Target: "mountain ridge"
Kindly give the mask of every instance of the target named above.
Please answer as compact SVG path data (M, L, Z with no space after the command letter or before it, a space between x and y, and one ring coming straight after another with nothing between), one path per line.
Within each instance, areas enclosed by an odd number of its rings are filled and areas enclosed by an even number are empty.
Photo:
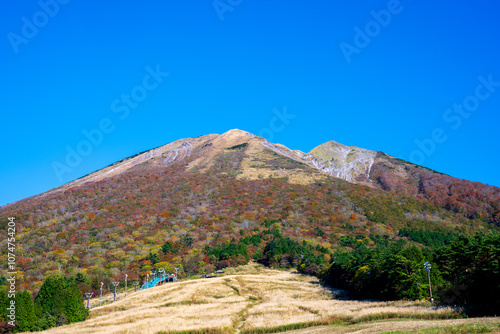
M421 185L416 186L421 173L428 172L426 177L446 175L454 180L473 183L486 187L498 188L494 186L485 185L479 182L458 179L433 170L389 155L380 151L374 151L354 146L348 146L333 140L328 141L315 147L306 153L299 150L294 150L278 143L272 143L263 138L246 131L238 129L232 129L222 134L211 134L179 139L152 149L130 156L48 191L21 200L43 197L53 193L80 186L88 182L96 182L121 174L138 165L149 161L158 164L158 160L162 159L165 167L176 161L182 161L192 155L193 151L198 152L199 156L188 164L187 170L207 171L213 163L213 159L221 150L240 145L250 145L247 149L252 154L261 154L264 148L284 157L313 168L321 173L341 179L351 183L358 184L389 191L394 191L408 195L415 195L421 192ZM306 184L324 179L320 175L311 170L301 173L281 171L277 173L270 173L254 164L250 163L249 159L242 158L238 179L246 179L253 180L262 177L287 177L291 183ZM4 205L7 207L19 201Z
M229 141L238 141L237 138L241 139L247 137L248 139L257 138L261 140L261 144L277 153L301 162L306 163L320 170L324 170L328 174L356 183L344 173L339 175L329 172L328 168L324 168L318 160L313 152L322 150L320 149L328 144L361 151L378 152L352 146L348 146L331 140L317 146L307 153L297 150L292 150L282 144L269 142L265 138L257 136L249 132L238 129L231 129L222 134L211 134L179 139L169 143L124 158L107 166L92 172L77 179L68 182L60 186L40 194L33 196L38 196L44 194L49 193L55 190L62 190L88 182L98 181L125 171L134 166L162 154L168 153L166 159L171 162L178 158L179 153L182 160L192 142L206 141L210 142L218 137L222 137L222 142Z

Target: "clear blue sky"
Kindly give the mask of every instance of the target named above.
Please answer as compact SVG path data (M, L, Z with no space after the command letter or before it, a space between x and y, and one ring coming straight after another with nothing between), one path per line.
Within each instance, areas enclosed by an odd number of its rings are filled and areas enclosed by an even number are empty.
M0 14L1 131L0 206L53 188L128 156L182 138L226 131L233 128L269 135L264 129L275 125L271 140L305 152L329 140L380 151L403 159L415 161L449 175L499 186L500 96L500 55L500 4L496 2L403 0L397 1L297 1L229 0L211 1L130 1L60 0L56 8L54 0L7 2ZM92 152L69 167L65 162L69 149L85 151L83 132L98 128L103 121L106 132L91 147ZM283 111L296 116L282 127L280 122L273 123L275 109ZM446 111L464 102L472 112L462 111ZM66 164L67 170L54 172L54 163ZM426 149L418 148L415 140L426 141ZM163 76L149 76L158 68ZM371 11L379 13L377 24ZM488 81L494 81L486 86L478 78ZM442 130L432 139L433 132ZM132 100L122 100L132 94Z

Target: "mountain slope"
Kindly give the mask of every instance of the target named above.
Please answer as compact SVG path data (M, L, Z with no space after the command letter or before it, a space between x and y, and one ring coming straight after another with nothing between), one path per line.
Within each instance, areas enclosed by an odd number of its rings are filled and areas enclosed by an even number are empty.
M327 180L326 174L354 183L385 190L403 196L424 197L451 211L462 213L469 218L481 218L495 224L500 224L500 188L484 185L480 183L457 179L390 156L384 153L355 147L351 147L332 141L323 144L313 149L308 153L290 149L283 145L270 143L265 139L244 131L233 129L221 135L214 134L178 140L168 144L123 160L41 195L44 196L58 190L63 191L86 183L99 181L121 174L138 165L147 163L160 168L168 166L175 162L187 161L186 171L206 172L214 169L218 164L217 172L231 174L239 179L254 180L265 178L285 178L291 183L304 185ZM224 160L236 159L231 166L224 164Z

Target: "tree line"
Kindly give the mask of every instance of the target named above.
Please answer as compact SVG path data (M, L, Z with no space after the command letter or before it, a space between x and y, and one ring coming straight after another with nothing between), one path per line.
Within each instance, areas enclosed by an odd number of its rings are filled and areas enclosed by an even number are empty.
M491 233L487 234L480 233L470 236L445 232L428 232L424 230L402 230L400 234L413 237L417 243L404 239L378 235L362 236L342 236L339 241L340 247L333 252L319 245L314 246L304 240L299 242L281 234L280 230L275 228L240 239L239 244L233 239L231 243L213 248L207 246L205 250L211 259L216 262L232 258L239 259L239 264L248 262L249 258L247 245L256 246L251 257L264 265L276 268L296 268L299 272L317 276L326 284L347 290L356 298L364 299L395 300L405 299L410 300L430 299L429 276L435 304L464 306L467 313L471 315L499 314L500 307L500 235ZM431 269L428 274L424 267L425 262L431 263ZM368 243L374 243L375 247L369 247Z
M400 240L391 242L387 245L380 245L370 249L362 243L355 244L353 249L338 251L332 254L332 264L321 273L323 281L335 287L347 289L357 298L374 298L383 300L431 298L427 274L424 268L424 262L429 261L431 265L430 275L434 298L438 304L463 305L468 313L473 315L496 314L500 311L500 235L479 233L473 236L456 236L443 245L436 247L423 247Z
M0 333L13 333L31 331L39 331L66 324L82 321L88 318L89 312L85 307L83 301L82 294L74 278L59 276L55 276L46 278L37 295L33 300L31 291L25 290L16 293L14 298L9 298L7 291L4 286L0 290ZM12 301L14 301L15 309L15 316L14 327L9 323L13 318L9 318Z

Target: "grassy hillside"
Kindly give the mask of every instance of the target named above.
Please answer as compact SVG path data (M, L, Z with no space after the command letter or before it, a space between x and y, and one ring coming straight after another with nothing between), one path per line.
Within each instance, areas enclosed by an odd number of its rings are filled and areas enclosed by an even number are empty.
M461 319L461 313L449 307L430 308L428 304L421 302L400 301L396 302L377 302L348 300L342 290L333 290L321 285L316 278L287 271L272 270L252 263L248 265L229 269L222 277L184 281L165 285L136 293L130 293L127 297L108 305L93 308L89 319L83 322L51 329L42 333L49 334L68 333L105 334L131 333L145 334L195 331L191 333L257 333L272 332L328 325L330 330L346 332L351 328L363 328L367 322L383 319ZM485 318L474 322L495 321ZM430 322L429 327L435 326L435 322Z

